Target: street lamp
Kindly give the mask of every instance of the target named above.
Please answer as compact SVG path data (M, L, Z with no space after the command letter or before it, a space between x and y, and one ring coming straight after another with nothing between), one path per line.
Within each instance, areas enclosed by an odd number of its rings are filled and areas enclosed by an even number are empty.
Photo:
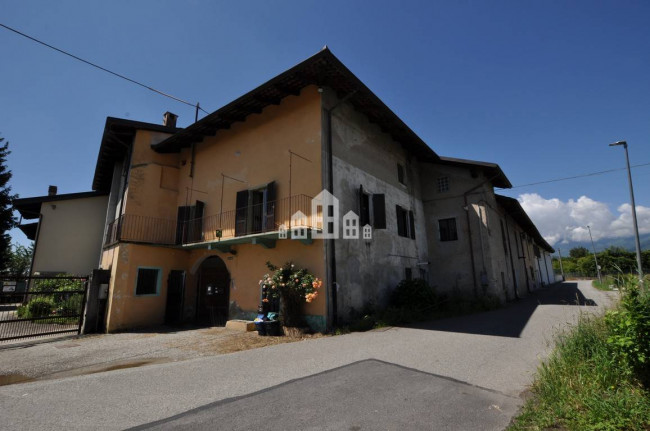
M633 224L635 235L635 240L637 260L638 272L640 282L643 283L643 276L641 255L641 251L638 227L636 214L636 210L634 196L629 157L627 146L627 141L619 141L608 145L611 146L623 146L625 153L627 166L629 187L630 193L632 212L632 216Z
M589 224L587 227L589 231L590 238L591 240L594 258L598 276L599 281L602 287L602 279L601 274L600 267L597 260L595 247Z

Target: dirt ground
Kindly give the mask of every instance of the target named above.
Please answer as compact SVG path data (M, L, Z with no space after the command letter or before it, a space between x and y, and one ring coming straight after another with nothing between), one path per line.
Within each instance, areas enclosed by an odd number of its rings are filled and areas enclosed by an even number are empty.
M260 336L255 332L241 332L220 327L178 330L163 327L151 330L73 337L55 340L36 341L29 344L0 345L0 386L4 385L37 380L55 379L77 375L97 373L158 363L186 360L204 356L219 355L285 343L298 342L308 339L324 337L319 334L296 337L282 336L283 337Z

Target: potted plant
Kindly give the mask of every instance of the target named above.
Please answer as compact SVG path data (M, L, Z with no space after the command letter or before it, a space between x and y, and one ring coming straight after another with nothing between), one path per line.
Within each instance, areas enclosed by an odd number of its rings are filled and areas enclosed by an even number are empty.
M291 262L287 262L279 268L267 261L267 266L271 272L264 275L260 283L262 287L262 303L272 303L279 299L280 305L280 319L283 325L287 327L296 327L300 328L305 326L303 311L304 304L314 301L318 296L319 290L322 285L322 281L313 275L309 273L307 269L297 267Z

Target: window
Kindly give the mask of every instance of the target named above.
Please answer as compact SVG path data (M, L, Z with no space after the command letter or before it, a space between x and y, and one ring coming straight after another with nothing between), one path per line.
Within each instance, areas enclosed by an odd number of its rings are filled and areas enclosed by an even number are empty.
M438 179L437 177L437 182L438 192L441 193L449 191L449 178L447 177L439 177Z
M404 166L398 163L397 166L398 180L401 184L406 185L405 174Z
M235 224L235 235L238 236L275 230L275 199L275 182L271 182L261 188L250 190L244 190L237 192L236 199Z
M161 278L162 272L160 268L155 268L139 267L138 269L136 281L136 289L135 294L136 296L157 295L159 294L161 283Z
M386 229L385 198L385 194L372 194L365 190L361 185L359 191L359 220L361 229L367 224L371 226L375 229Z
M414 215L413 211L407 210L396 204L396 213L398 233L399 236L415 239L415 234Z
M370 207L370 194L365 192L361 185L359 194L360 200L360 226L364 226L367 224L371 224L370 216L371 212Z
M182 206L178 207L176 233L176 244L188 243L189 242L200 242L203 238L203 216L205 204L201 201L197 200L195 206Z
M458 240L458 237L455 218L450 218L446 219L439 219L439 225L440 241L453 241Z

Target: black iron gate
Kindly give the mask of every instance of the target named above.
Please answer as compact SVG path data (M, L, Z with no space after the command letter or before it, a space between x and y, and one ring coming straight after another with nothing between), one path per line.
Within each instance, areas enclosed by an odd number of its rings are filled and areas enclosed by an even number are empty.
M15 278L0 278L0 343L15 340L51 336L62 334L79 334L82 326L88 286L88 277L38 276Z

